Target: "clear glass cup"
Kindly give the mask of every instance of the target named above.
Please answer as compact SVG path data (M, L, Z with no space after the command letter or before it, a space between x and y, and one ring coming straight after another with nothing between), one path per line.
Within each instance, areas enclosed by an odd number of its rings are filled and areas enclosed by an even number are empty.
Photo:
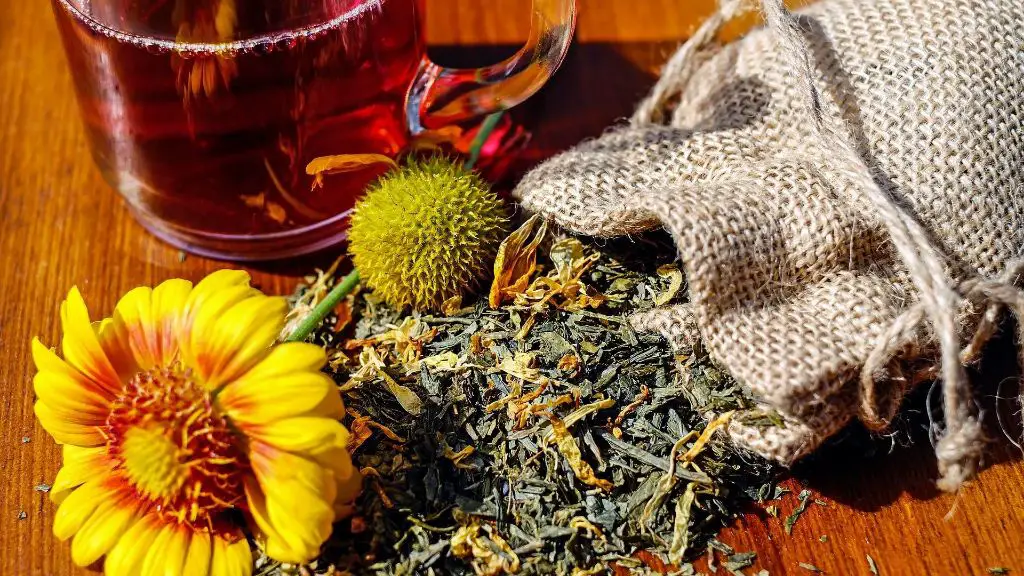
M181 248L204 255L235 260L269 260L313 252L344 240L347 216L362 189L389 167L388 162L411 148L465 141L465 129L483 116L512 107L535 93L559 67L568 49L575 25L575 0L533 0L533 29L526 45L506 61L480 69L464 70L441 67L427 59L423 34L424 0L52 0L95 161L107 182L122 194L136 217L152 233Z

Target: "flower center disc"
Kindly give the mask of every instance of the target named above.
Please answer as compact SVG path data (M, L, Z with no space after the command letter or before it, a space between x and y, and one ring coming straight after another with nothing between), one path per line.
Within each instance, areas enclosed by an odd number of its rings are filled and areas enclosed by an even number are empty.
M165 516L194 527L215 530L227 512L244 504L243 480L248 469L247 459L226 418L218 412L209 393L179 366L135 374L115 401L107 422L108 448L125 483L141 498L149 501Z

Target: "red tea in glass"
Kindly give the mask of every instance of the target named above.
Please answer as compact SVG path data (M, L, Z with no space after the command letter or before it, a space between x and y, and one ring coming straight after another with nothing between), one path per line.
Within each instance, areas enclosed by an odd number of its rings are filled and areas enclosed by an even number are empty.
M346 217L364 187L388 168L382 157L396 158L417 141L437 142L445 134L459 133L454 127L516 104L536 92L562 62L575 21L574 0L534 0L534 29L528 44L508 61L479 70L455 70L439 67L426 58L422 26L423 0L53 0L94 158L106 180L124 196L137 218L152 232L174 244L201 254L240 260L273 259L310 252L343 240ZM347 170L317 179L307 169L315 159L340 156Z

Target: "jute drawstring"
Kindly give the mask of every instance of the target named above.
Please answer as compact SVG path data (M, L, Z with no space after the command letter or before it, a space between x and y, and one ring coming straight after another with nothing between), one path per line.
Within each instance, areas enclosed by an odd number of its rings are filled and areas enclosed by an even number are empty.
M939 487L953 492L977 473L985 443L981 423L963 363L976 358L980 349L994 333L1001 308L1009 308L1019 320L1024 319L1024 292L1015 286L1016 277L1024 271L1024 261L1013 261L998 281L976 277L957 283L948 274L947 261L922 225L880 185L843 124L829 121L825 116L807 41L781 0L761 0L766 28L775 36L777 50L791 68L805 95L806 113L813 125L821 154L807 160L844 177L853 185L849 190L863 196L886 231L916 290L917 302L900 314L887 332L875 344L860 374L860 418L872 428L884 427L888 422L880 413L876 382L878 374L904 347L917 338L920 326L927 321L938 347L946 427L935 447L940 472ZM667 104L687 87L699 65L699 57L713 43L720 29L742 10L742 1L723 0L717 10L666 65L663 77L639 107L632 120L634 127L663 122ZM969 344L962 350L955 316L964 299L985 307Z

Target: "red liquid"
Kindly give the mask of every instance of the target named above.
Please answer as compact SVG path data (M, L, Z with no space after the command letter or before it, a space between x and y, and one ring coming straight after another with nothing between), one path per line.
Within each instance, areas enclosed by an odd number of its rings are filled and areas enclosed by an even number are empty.
M204 249L204 238L220 235L261 235L292 231L329 220L349 210L364 186L386 168L377 164L355 172L327 177L323 188L315 188L304 168L314 158L330 155L375 153L395 157L410 140L404 119L405 95L424 53L418 0L54 0L55 13L65 44L94 157L106 179L123 194L144 223L171 241ZM234 41L220 49L210 49L218 41Z

